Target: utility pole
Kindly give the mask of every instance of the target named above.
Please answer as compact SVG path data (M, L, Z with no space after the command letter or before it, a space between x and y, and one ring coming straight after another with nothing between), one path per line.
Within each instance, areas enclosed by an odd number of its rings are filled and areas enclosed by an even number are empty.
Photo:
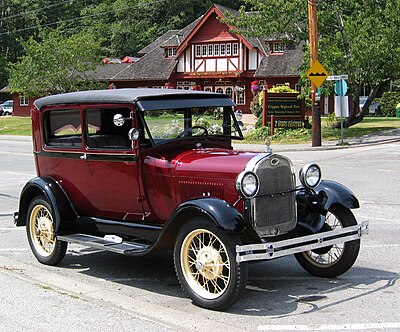
M317 6L318 0L307 0L308 4L309 35L310 49L310 67L315 63L313 62L318 61L318 40L317 17ZM319 110L315 105L316 93L317 88L315 84L311 81L311 92L312 114L312 147L321 146L321 120Z

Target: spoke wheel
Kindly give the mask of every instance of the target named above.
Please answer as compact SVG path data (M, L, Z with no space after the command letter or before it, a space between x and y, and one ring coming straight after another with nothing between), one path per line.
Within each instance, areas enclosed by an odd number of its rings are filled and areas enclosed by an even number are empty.
M175 266L179 280L182 286L191 298L195 304L210 309L221 310L226 308L233 304L237 299L246 286L247 278L247 264L237 264L235 260L235 245L240 243L237 238L228 236L207 220L205 219L197 219L184 226L179 235L176 243L174 256L175 260Z
M343 243L339 243L334 245L316 249L297 254L295 256L300 265L307 271L313 275L321 277L335 277L344 273L353 265L358 255L360 244L360 240L354 240L352 241ZM334 206L327 212L325 222L321 232L333 230L342 228L352 226L357 224L355 217L350 210L342 206Z
M55 235L54 228L54 220L52 210L50 206L44 197L38 197L33 200L29 208L27 224L27 233L30 246L36 258L42 263L50 265L56 265L62 260L65 255L67 243L58 241Z

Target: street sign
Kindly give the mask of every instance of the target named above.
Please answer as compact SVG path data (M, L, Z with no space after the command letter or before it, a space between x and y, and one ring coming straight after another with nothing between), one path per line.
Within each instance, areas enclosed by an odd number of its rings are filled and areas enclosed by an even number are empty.
M345 80L341 79L335 83L335 92L337 95L338 96L345 96L347 92L347 84Z
M326 79L326 80L331 81L336 81L340 80L344 79L342 80L346 80L348 79L348 75L338 75L334 76L328 76Z
M311 66L307 72L307 77L314 83L317 88L322 85L323 81L324 82L328 75L328 73L324 67L323 67L319 61L315 61L313 65Z

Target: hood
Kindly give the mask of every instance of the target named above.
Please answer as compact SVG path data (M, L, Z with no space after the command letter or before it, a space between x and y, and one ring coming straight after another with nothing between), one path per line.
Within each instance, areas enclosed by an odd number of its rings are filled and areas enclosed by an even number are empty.
M248 161L258 154L251 152L236 151L224 149L199 149L185 152L176 158L175 162L176 162L175 177L198 178L210 180L213 179L236 178L237 175L244 170Z

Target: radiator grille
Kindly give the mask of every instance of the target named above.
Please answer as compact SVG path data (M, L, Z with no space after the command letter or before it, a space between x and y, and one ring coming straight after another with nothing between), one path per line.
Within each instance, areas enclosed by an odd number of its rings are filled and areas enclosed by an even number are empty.
M197 181L179 181L180 192L182 201L187 200L191 198L197 197L208 196L216 197L224 200L224 187L222 183L215 182Z
M271 155L258 162L254 170L259 178L260 184L260 189L258 195L252 202L252 215L255 229L260 236L265 236L274 235L287 232L294 228L296 223L296 196L293 190L295 187L295 180L290 160L282 156L275 155Z

